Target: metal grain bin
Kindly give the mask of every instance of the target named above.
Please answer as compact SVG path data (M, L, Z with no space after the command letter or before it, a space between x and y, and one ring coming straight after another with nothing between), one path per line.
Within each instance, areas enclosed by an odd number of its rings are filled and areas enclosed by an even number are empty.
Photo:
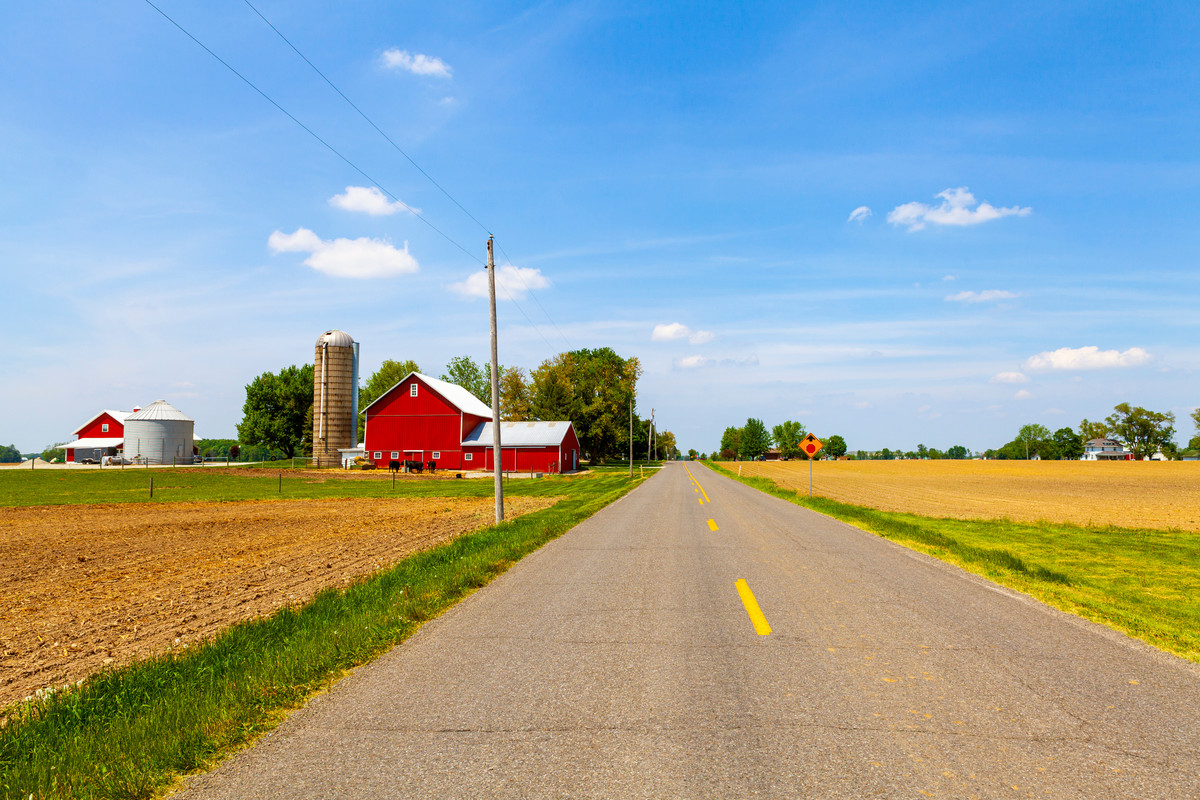
M124 426L124 457L140 463L163 464L191 464L193 455L194 421L176 408L163 400L157 400L126 418Z

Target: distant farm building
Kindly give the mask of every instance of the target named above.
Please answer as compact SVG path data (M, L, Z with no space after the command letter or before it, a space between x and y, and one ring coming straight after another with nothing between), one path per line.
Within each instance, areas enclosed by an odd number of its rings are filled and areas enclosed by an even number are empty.
M129 415L125 421L125 429L123 455L126 460L136 463L162 464L169 463L191 463L193 458L194 436L194 421L172 405L162 400L158 400Z
M318 338L315 349L312 429L313 459L316 466L336 465L343 462L343 453L354 450L357 440L359 344L346 332L339 330L328 330Z
M1122 444L1116 440L1105 438L1094 438L1085 442L1083 455L1081 460L1132 460L1132 454L1127 452Z
M494 463L493 431L490 408L463 387L412 372L365 408L366 424L364 438L365 456L381 468L394 461L436 462L439 469L462 470L491 470ZM570 421L538 421L534 422L501 422L501 468L515 471L562 472L577 469L579 461L579 441Z
M106 409L101 411L74 431L75 440L64 445L66 463L99 463L103 457L115 455L123 446L125 421L133 412Z

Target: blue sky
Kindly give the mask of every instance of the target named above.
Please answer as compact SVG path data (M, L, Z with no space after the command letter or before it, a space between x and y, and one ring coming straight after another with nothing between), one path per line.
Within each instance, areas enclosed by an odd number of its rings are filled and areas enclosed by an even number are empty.
M797 419L819 435L842 434L852 448L999 447L1027 421L1058 428L1106 416L1119 401L1177 414L1180 441L1194 434L1185 415L1200 402L1199 244L1200 10L1192 3L761 3L557 3L255 2L255 6L475 219L465 214L347 105L243 2L161 0L161 9L371 177L370 181L311 137L142 0L98 4L67 1L9 8L0 60L0 254L8 347L1 361L0 440L28 452L64 438L101 408L129 409L163 397L196 419L197 436L234 437L247 383L259 373L310 360L317 335L341 327L360 341L366 375L385 358L413 359L435 377L453 355L487 356L487 300L475 295L490 230L511 298L500 292L501 362L531 368L563 349L608 346L645 364L639 400L686 449L713 450L725 426Z

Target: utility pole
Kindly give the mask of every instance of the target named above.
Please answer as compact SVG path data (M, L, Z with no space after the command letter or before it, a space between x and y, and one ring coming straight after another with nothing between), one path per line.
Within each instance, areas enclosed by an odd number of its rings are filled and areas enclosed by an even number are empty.
M647 458L648 466L651 459L652 446L654 423L654 410L652 407L652 414L649 423L647 450Z
M632 479L633 475L633 392L631 386L631 391L629 403L629 479Z
M497 524L504 520L502 456L499 401L499 390L496 301L495 286L495 269L493 251L493 238L490 234L487 244L487 264L490 314L491 383L493 438L495 520Z

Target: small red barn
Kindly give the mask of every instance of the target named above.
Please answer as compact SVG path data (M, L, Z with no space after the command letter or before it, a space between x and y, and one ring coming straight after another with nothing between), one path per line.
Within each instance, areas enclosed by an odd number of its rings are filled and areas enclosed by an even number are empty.
M364 448L366 457L382 468L393 460L435 461L440 469L465 470L484 470L493 468L491 409L464 388L413 371L365 408ZM567 471L578 467L579 444L571 422L501 422L502 467L510 470Z
M102 457L114 455L124 444L124 420L134 412L107 410L102 411L74 431L77 440L64 444L66 462L71 463L85 460L99 462Z

